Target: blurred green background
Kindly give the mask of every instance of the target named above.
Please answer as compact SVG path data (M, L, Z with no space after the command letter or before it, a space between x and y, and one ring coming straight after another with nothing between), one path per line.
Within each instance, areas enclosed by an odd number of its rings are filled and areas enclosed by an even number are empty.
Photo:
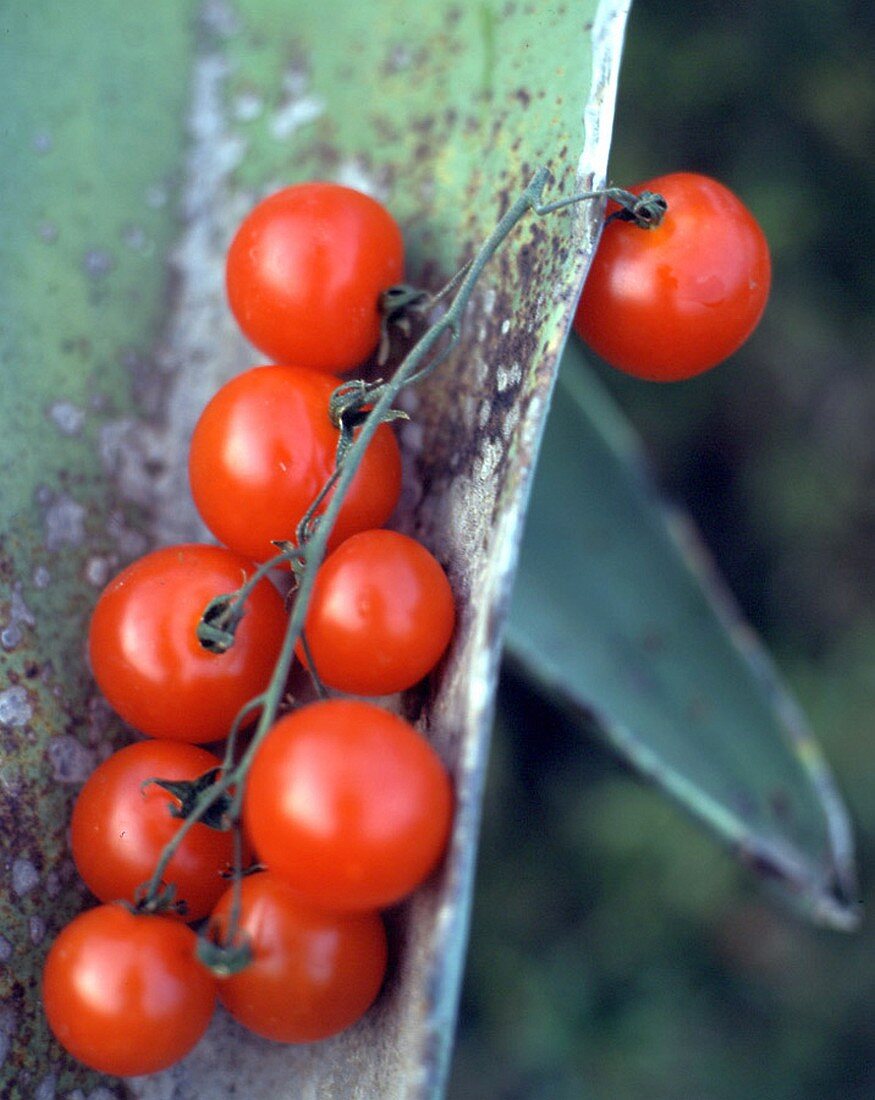
M628 184L678 168L712 173L735 189L757 214L773 247L774 277L771 304L754 338L728 364L693 382L661 388L599 371L644 436L662 487L691 512L746 615L765 640L810 717L833 766L857 826L863 902L875 912L871 870L875 862L875 430L875 218L875 8L840 0L721 4L638 0L629 23L611 165L611 182ZM658 794L641 786L514 670L505 670L485 808L472 935L449 1100L759 1100L858 1100L875 1097L875 934L870 920L852 937L804 928Z

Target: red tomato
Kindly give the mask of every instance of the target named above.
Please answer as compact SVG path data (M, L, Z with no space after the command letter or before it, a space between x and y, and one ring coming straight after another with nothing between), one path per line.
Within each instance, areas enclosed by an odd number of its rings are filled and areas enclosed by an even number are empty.
M100 689L121 717L146 735L182 741L205 742L225 737L240 708L268 685L285 634L287 619L281 596L266 579L251 593L233 645L221 655L202 648L195 633L204 609L213 597L235 591L255 569L250 561L221 547L183 544L158 550L131 564L107 586L96 605L90 625L89 648L91 667Z
M168 917L133 914L123 905L104 905L82 914L63 929L50 950L44 967L42 996L48 1023L60 1043L79 1061L100 1072L121 1076L132 1076L157 1072L180 1060L193 1048L206 1030L216 1003L216 979L196 960L196 936L187 926Z
M427 877L439 860L447 843L452 809L451 781L435 751L407 722L369 703L351 700L328 700L309 705L280 719L268 733L252 763L245 790L244 811L247 832L262 861L314 904L339 911L383 908L401 899Z
M318 372L290 366L262 366L238 375L218 391L203 412L193 434L189 463L191 489L197 509L214 535L229 547L256 560L266 560L277 552L271 540L294 539L296 526L334 469L338 432L328 417L329 399L339 380ZM398 445L388 423L379 426L347 495L332 534L333 547L357 531L379 526L388 519L400 495L401 467Z
M311 597L305 626L307 642L318 674L326 684L343 692L365 695L382 695L404 690L422 679L438 662L452 635L455 617L454 598L441 564L420 544L407 536L388 530L371 530L352 536L328 557L318 573Z
M219 982L219 999L238 1021L261 1036L282 1042L305 1043L326 1038L351 1026L367 1011L379 991L386 970L387 954L386 934L379 913L335 913L317 909L301 899L287 882L269 872L246 877L241 884L240 930L247 937L254 957L244 970ZM223 939L227 933L234 893L229 889L216 909L210 924Z
M669 207L659 228L641 229L631 223L615 220L606 225L583 290L575 319L575 329L588 345L614 367L641 378L668 382L688 378L711 368L732 354L746 339L758 323L768 298L771 273L768 245L754 217L733 193L715 180L692 173L676 173L647 181L632 189L635 194L647 190L662 194Z
M74 806L71 831L72 852L78 871L88 887L103 903L119 899L134 902L136 888L151 877L162 851L180 827L182 820L171 814L171 809L179 806L179 799L155 784L142 787L146 779L193 780L222 764L218 758L201 748L176 741L149 740L127 746L110 757L96 769L82 789ZM232 833L221 832L198 822L187 834L168 866L165 881L176 886L176 899L187 903L186 920L193 921L208 915L229 884L219 874L234 862Z
M244 334L267 356L279 362L299 362L320 370L339 373L357 365L375 350L380 336L379 298L382 291L402 280L404 263L403 242L397 223L383 206L365 194L335 183L311 182L288 187L265 199L245 218L230 247L227 260L227 290L231 308Z

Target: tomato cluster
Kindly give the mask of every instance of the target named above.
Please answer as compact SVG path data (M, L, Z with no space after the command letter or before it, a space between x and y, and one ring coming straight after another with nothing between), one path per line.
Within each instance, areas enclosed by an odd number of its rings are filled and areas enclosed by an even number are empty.
M90 624L89 653L95 680L120 715L148 738L116 753L92 774L75 805L71 834L74 859L87 885L102 903L63 929L46 958L43 993L48 1022L63 1045L88 1066L118 1075L150 1073L183 1058L205 1030L217 998L250 1030L277 1041L310 1043L354 1024L375 1000L384 978L388 949L380 910L403 899L434 871L447 845L454 803L449 777L437 753L410 724L365 699L332 697L330 691L373 697L403 691L427 676L443 656L454 629L455 605L447 578L434 556L410 538L383 528L399 499L402 465L389 423L376 426L324 543L328 553L290 627L285 602L268 577L271 562L290 563L307 591L307 558L352 439L369 413L365 386L349 421L338 403L352 391L336 377L373 353L381 339L381 299L403 274L403 241L393 218L373 199L337 184L313 183L287 188L261 203L242 224L227 254L227 289L231 308L248 339L275 362L254 367L228 382L208 403L193 433L188 467L194 503L220 546L182 545L158 550L127 567L102 593ZM612 211L578 309L576 328L609 363L641 377L666 380L693 376L729 355L753 331L765 304L771 278L767 245L754 219L732 194L713 180L683 172L651 181L621 198L660 191L669 211L644 232L626 206ZM292 645L323 699L280 714ZM197 746L229 735L223 759ZM239 753L238 732L258 720L250 745ZM200 941L182 918L208 922Z
M273 685L289 627L287 603L259 563L276 558L278 546L299 572L304 568L310 534L331 497L323 491L336 468L339 428L328 412L339 377L374 351L380 337L379 295L403 276L401 232L387 211L371 198L333 183L290 187L267 199L244 221L227 254L229 304L247 336L277 362L254 367L229 381L210 401L195 428L190 449L190 481L195 504L220 546L184 545L162 548L129 565L103 590L90 621L89 656L95 680L117 713L147 738L123 748L100 765L84 786L74 808L70 841L76 866L101 905L80 915L59 934L48 955L42 988L46 1015L59 1041L84 1064L111 1074L154 1073L184 1056L203 1034L218 998L245 1027L274 1040L299 1043L327 1037L353 1024L372 1004L384 980L388 946L380 910L403 899L435 869L447 844L454 804L450 779L437 753L411 725L368 700L328 697L279 715L282 692ZM448 647L455 620L454 599L444 570L422 545L383 526L399 500L400 454L390 425L379 424L340 508L308 606L297 654L320 688L374 697L402 691L428 675ZM238 748L238 732L263 714L248 748ZM199 746L233 734L223 759ZM201 941L185 922L205 920Z

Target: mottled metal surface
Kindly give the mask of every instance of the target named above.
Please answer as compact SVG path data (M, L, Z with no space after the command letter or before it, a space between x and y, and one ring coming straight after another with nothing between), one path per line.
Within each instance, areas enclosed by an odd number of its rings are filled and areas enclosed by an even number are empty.
M442 873L392 918L392 976L377 1007L359 1027L331 1042L292 1049L247 1037L221 1013L203 1045L176 1070L123 1085L74 1067L48 1035L37 1004L38 975L48 939L86 900L72 872L65 835L71 801L85 774L126 734L95 694L84 663L83 634L98 590L119 565L152 544L199 534L183 473L189 432L202 405L222 379L256 361L234 329L222 297L222 260L234 225L258 195L281 183L314 176L345 181L385 198L406 229L412 278L434 288L468 256L538 165L548 164L562 192L604 172L625 4L504 2L411 4L256 0L238 5L209 0L198 8L170 0L139 6L69 0L58 13L22 6L4 17L0 82L13 155L0 166L0 351L4 428L0 448L3 531L0 641L5 649L0 701L3 864L0 886L0 1079L3 1097L294 1098L425 1098L441 1094L464 949L484 765L501 635L531 467L563 337L598 221L594 211L525 222L488 271L472 303L462 346L449 364L407 402L414 419L401 433L408 464L401 526L419 533L445 563L461 600L460 628L440 680L404 703L455 773L459 802L452 851ZM590 139L583 161L585 108Z
M156 340L171 294L163 259L176 230L176 176L182 156L191 46L184 6L163 2L113 21L109 5L74 3L52 12L40 5L7 5L0 19L0 75L3 155L0 159L0 517L0 1015L0 1096L28 1098L94 1094L102 1079L70 1063L51 1038L38 1005L39 976L46 948L60 926L88 902L70 860L66 836L72 799L90 769L127 735L96 694L85 663L84 631L96 594L122 563L145 549L151 539L148 513L151 479L163 456L146 450L150 434L164 415Z

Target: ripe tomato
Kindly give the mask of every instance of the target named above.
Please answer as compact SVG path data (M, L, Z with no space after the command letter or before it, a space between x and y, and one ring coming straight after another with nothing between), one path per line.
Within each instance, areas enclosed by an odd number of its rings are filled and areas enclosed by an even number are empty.
M189 1052L205 1032L216 1003L216 979L196 960L196 935L185 925L168 917L134 914L122 905L104 905L81 914L63 929L49 951L44 968L42 998L49 1025L60 1043L79 1061L101 1072L122 1077L153 1073L174 1064Z
M335 183L313 182L287 187L262 201L243 221L229 249L226 274L229 304L242 330L257 348L276 361L300 363L329 372L341 372L356 366L376 349L380 334L379 297L382 291L402 280L404 263L403 242L397 223L383 206L365 194Z
M338 911L382 908L396 902L415 888L434 869L446 845L453 807L450 780L436 752L407 722L369 703L353 700L328 700L309 705L280 719L268 733L252 763L245 790L244 817L249 837L262 861L314 904Z
M229 547L256 560L266 560L277 552L271 540L294 539L296 526L335 467L338 432L328 417L329 399L339 380L318 372L290 366L265 366L252 369L227 382L209 402L196 425L190 450L189 469L192 494L200 514L214 535ZM376 433L346 497L332 535L332 547L359 530L380 526L390 515L400 495L401 467L398 445L389 424L381 424Z
M195 633L203 611L213 597L235 591L254 570L252 563L225 548L202 545L180 545L154 551L125 568L104 590L93 612L89 636L89 651L92 670L99 687L121 717L148 736L200 743L224 737L241 707L267 686L288 624L281 596L266 579L251 593L233 645L222 655L203 649Z
M170 812L180 801L155 783L142 787L146 779L193 780L222 764L218 758L201 748L176 741L149 740L132 744L113 754L95 770L82 789L73 810L71 832L72 854L78 870L89 889L104 903L119 899L134 902L136 888L150 878L165 845L172 839L182 822ZM219 874L233 863L233 838L231 832L221 832L198 822L186 835L168 866L165 881L176 886L176 899L187 903L186 920L195 921L209 914L229 884Z
M241 884L240 930L248 939L253 958L248 967L235 975L219 980L219 999L238 1021L255 1033L280 1042L303 1043L327 1038L351 1026L368 1010L382 985L387 963L387 940L382 920L377 912L336 913L318 909L301 899L289 884L270 871L245 878ZM227 932L234 895L229 889L214 912L210 925L223 939Z
M453 596L445 574L437 560L418 542L392 530L369 530L352 536L327 558L317 575L306 618L306 639L318 674L326 684L343 692L365 695L382 695L404 690L422 679L439 660L449 642L456 617Z
M606 225L583 290L575 318L575 329L585 342L613 366L639 378L671 382L697 375L724 360L746 340L760 319L768 297L771 271L768 244L754 217L733 193L713 179L692 173L676 173L647 181L632 189L636 193L648 190L664 195L669 207L659 227L643 230L631 223L615 220Z

